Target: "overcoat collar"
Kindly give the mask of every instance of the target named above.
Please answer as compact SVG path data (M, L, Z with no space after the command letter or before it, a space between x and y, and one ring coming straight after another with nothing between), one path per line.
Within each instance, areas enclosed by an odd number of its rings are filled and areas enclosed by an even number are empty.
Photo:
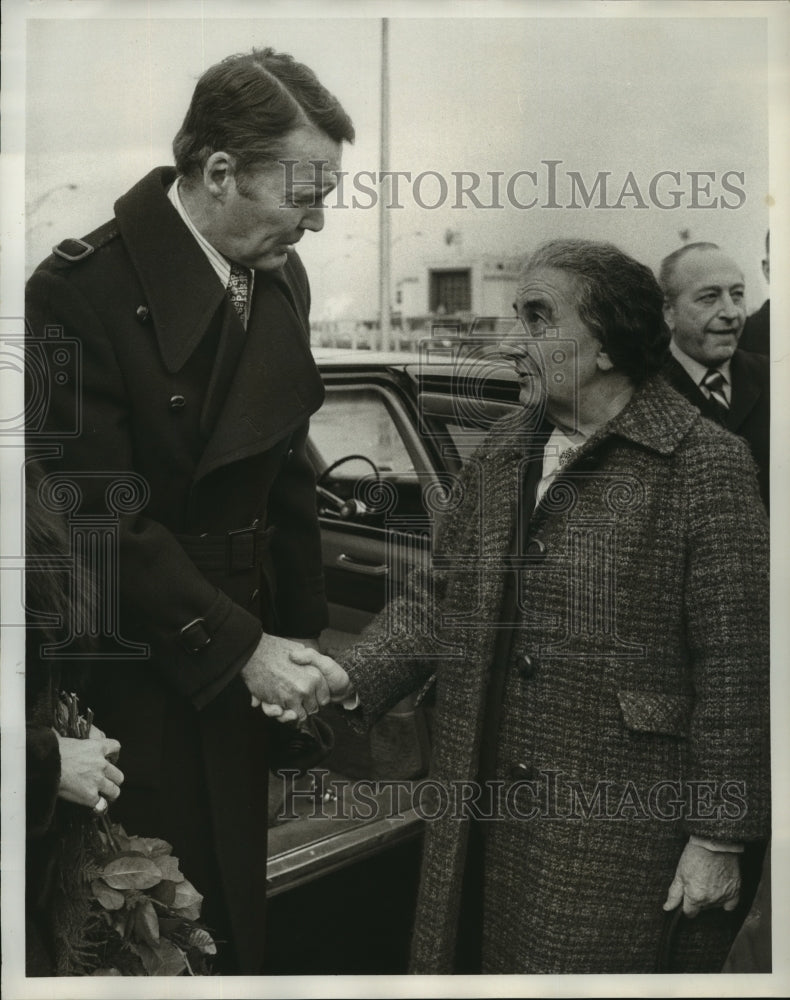
M699 417L698 411L674 389L668 383L661 375L655 375L639 387L622 410L597 430L574 451L574 460L595 451L606 439L619 437L661 454L668 455L674 451ZM503 442L500 449L505 459L524 458L524 442L533 434L541 434L547 438L552 426L543 422L539 428L535 427L535 416L525 411L516 418L509 417L500 422L497 428L497 439Z
M215 426L198 465L196 479L204 476L219 466L265 451L303 423L320 407L324 398L324 387L309 349L309 332L298 315L291 297L282 295L282 280L268 272L257 272L251 313L236 367ZM226 313L235 325L237 319L229 302Z
M649 379L637 389L627 404L614 418L593 434L585 446L596 443L608 437L618 436L663 455L668 455L675 451L680 443L700 417L697 410L677 393L660 374Z
M222 465L262 452L307 420L323 402L324 388L309 349L308 291L301 262L290 261L279 271L256 272L252 309L245 334L215 272L165 194L176 173L171 167L153 170L115 204L116 218L122 239L144 289L164 366L171 375L183 369L218 313L222 309L215 377L208 389L204 415L204 431L209 438L195 474L197 480ZM303 284L301 295L291 285Z
M144 290L165 367L172 374L180 370L196 348L225 297L225 292L206 257L166 196L166 191L177 175L173 168L158 168L151 172L115 203L115 214L121 236Z
M225 303L226 295L213 268L167 197L167 190L177 176L174 168L155 168L116 202L114 208L119 231L143 287L165 366L171 374L180 370L196 348L217 311ZM266 274L293 300L285 269Z

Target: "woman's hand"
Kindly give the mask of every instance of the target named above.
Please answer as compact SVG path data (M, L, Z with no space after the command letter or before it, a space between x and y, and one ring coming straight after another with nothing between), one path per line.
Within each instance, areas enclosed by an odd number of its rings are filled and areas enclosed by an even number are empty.
M61 761L61 773L58 796L67 801L93 808L104 798L111 801L118 798L124 777L122 772L106 758L119 752L121 746L117 740L96 736L92 730L90 739L79 739L64 737L57 734Z

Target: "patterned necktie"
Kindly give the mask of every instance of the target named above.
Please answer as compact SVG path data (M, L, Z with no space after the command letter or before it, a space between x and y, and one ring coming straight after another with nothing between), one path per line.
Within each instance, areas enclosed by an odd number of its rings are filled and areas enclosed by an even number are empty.
M246 328L246 316L250 282L250 274L247 268L232 262L227 289L227 293L244 327Z
M725 379L721 372L715 368L709 368L702 380L701 384L708 392L711 399L725 410L729 410L729 404L724 391Z

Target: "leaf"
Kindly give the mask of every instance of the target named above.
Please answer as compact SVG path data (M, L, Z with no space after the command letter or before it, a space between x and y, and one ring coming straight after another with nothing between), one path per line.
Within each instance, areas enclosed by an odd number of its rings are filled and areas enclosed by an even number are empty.
M110 887L116 889L147 889L157 884L161 879L161 873L157 865L150 859L139 856L118 857L106 864L101 872L101 876Z
M197 901L197 903L182 907L181 906L178 910L179 915L188 920L198 920L200 917L201 907L201 903Z
M204 954L213 955L217 954L217 949L213 939L209 933L204 928L194 927L189 936L189 942L190 946L196 948Z
M128 839L128 847L133 850L153 859L170 855L172 851L172 846L166 841L159 838L147 837L133 836Z
M134 929L138 938L153 947L157 946L160 940L159 921L153 905L150 900L144 899L136 908Z
M108 887L102 880L96 879L91 882L91 890L94 896L99 902L104 909L112 911L121 909L126 901L126 898L123 893L113 888Z
M146 838L136 836L128 837L128 844L126 845L129 850L142 854L144 856L149 857L150 855Z
M141 942L135 946L135 950L141 959L148 975L155 976L171 976L183 974L187 966L183 952L171 942L162 938L156 948Z
M147 852L149 856L155 859L171 854L173 849L171 844L164 840L159 838L145 838L147 846Z
M156 858L156 863L162 874L163 879L176 883L180 883L185 881L185 877L179 867L179 862L177 858L170 855L164 855Z
M173 905L175 897L176 886L174 882L168 880L164 880L157 885L151 888L148 895L168 907Z
M179 911L179 915L192 919L197 919L200 914L200 908L203 897L187 879L176 885L175 897L172 906Z

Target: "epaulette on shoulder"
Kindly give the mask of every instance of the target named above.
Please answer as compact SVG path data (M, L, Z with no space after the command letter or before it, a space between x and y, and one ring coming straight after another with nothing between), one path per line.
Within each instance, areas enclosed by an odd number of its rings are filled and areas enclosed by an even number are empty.
M119 229L116 220L112 219L101 226L84 238L67 238L52 248L53 254L68 264L75 264L89 257L97 250L106 245L119 236Z

